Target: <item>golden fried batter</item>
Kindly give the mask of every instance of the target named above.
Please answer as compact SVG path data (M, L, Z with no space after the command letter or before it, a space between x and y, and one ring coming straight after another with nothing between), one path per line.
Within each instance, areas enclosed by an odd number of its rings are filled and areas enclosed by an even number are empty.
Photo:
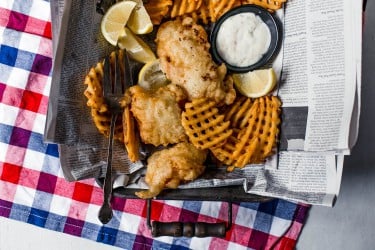
M149 186L149 190L146 191L136 192L136 195L141 198L146 199L157 196L165 187L175 189L182 183L194 180L202 174L205 168L203 164L207 155L207 151L203 151L196 148L191 144L186 142L176 144L176 145L168 149L164 149L156 152L151 156L149 157L148 162L145 180Z
M155 93L148 92L139 86L132 86L129 90L132 99L131 102L131 111L136 119L137 121L142 141L147 144L151 144L155 146L172 144L184 141L187 139L181 123L181 115L182 111L177 103L187 98L183 89L177 85L170 84L160 88Z
M157 45L157 54L160 59L161 68L171 82L181 86L186 90L189 100L196 98L208 98L214 101L218 104L230 104L234 101L236 94L232 81L228 81L224 80L226 75L226 69L225 65L217 66L213 61L209 52L210 45L207 38L207 34L203 27L197 24L188 16L183 19L178 19L163 23L158 30L156 41Z

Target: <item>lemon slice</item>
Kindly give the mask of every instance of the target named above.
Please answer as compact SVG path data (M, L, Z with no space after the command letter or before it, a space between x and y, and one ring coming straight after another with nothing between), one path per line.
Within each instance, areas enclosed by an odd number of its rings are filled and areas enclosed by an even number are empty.
M132 32L136 34L146 34L152 32L153 28L153 24L152 23L149 15L147 11L143 5L143 1L140 1L135 8L129 18L127 25Z
M101 31L105 39L112 45L116 46L119 36L123 30L124 26L126 25L131 14L137 3L130 1L123 1L117 3L110 7L103 17L101 24Z
M139 85L146 90L151 91L155 91L159 88L166 85L170 82L162 71L160 67L160 63L158 59L157 60L151 61L145 64L140 71L138 77L138 85Z
M277 77L272 67L268 69L264 69L256 70L241 74L234 74L232 75L234 83L238 91L242 94L248 97L255 98L263 96L268 94L275 86L277 81Z
M142 39L131 32L131 30L126 27L124 27L119 37L118 36L118 41L117 45L118 45L120 49L126 49L131 57L135 60L139 61L140 62L145 63L156 60L156 57L154 53L151 49Z

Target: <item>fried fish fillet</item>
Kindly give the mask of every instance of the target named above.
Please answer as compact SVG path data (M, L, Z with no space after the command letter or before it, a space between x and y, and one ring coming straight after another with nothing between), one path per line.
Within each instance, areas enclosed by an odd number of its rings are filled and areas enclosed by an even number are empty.
M157 196L164 188L169 188L176 189L180 183L182 183L194 180L202 174L205 168L203 164L207 155L207 151L201 150L198 149L191 144L186 142L176 144L176 145L168 149L164 149L156 152L149 157L145 179L146 182L149 186L149 190L136 192L136 195L141 198L146 199Z
M218 66L213 61L209 51L210 45L207 38L207 34L203 27L195 23L191 17L186 17L183 19L179 18L175 20L166 22L159 27L156 39L157 49L157 54L160 59L161 68L171 82L181 86L186 90L189 100L197 98L208 98L214 101L218 104L230 104L234 101L236 94L232 81L226 79L226 69L225 65Z
M182 111L179 106L179 102L187 98L183 89L177 85L170 84L160 88L155 92L149 92L138 86L134 86L129 89L131 97L131 111L136 119L142 141L147 144L151 144L155 146L173 144L187 140L184 130L181 123L181 115Z

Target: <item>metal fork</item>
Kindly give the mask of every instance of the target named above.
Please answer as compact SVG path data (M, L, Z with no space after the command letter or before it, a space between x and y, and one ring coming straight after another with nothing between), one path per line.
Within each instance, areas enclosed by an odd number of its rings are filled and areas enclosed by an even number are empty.
M107 168L103 186L104 198L102 206L99 211L98 218L104 224L108 223L112 219L113 213L111 203L113 183L112 172L112 157L113 139L116 121L118 116L124 111L120 104L121 99L123 98L125 89L128 84L132 85L132 79L128 55L126 51L122 50L123 51L116 51L113 64L110 63L110 56L106 56L104 63L103 91L103 95L111 113L111 119L108 150L107 157ZM120 55L121 52L123 56Z

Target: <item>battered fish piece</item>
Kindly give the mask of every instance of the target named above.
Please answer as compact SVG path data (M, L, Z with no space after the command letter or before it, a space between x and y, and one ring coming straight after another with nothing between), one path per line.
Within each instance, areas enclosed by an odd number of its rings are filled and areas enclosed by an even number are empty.
M129 90L131 97L131 111L136 119L140 134L141 139L144 143L156 146L179 143L187 140L187 137L181 123L181 115L182 111L179 106L179 102L187 98L183 89L177 85L170 84L160 88L155 92L149 92L138 86L132 86Z
M194 180L204 172L205 167L203 164L206 159L207 151L203 151L196 148L191 144L187 142L176 144L176 145L168 149L164 149L156 152L148 158L148 162L145 180L149 186L149 190L134 193L140 198L145 199L156 197L164 188L176 189L181 182L182 183Z
M226 79L226 67L223 63L220 67L214 63L209 52L210 45L207 38L207 34L203 27L197 24L188 16L183 19L178 19L164 23L159 27L156 39L157 49L157 54L160 59L161 68L171 82L181 86L186 90L189 100L196 98L210 98L218 104L231 104L237 96L231 79Z

